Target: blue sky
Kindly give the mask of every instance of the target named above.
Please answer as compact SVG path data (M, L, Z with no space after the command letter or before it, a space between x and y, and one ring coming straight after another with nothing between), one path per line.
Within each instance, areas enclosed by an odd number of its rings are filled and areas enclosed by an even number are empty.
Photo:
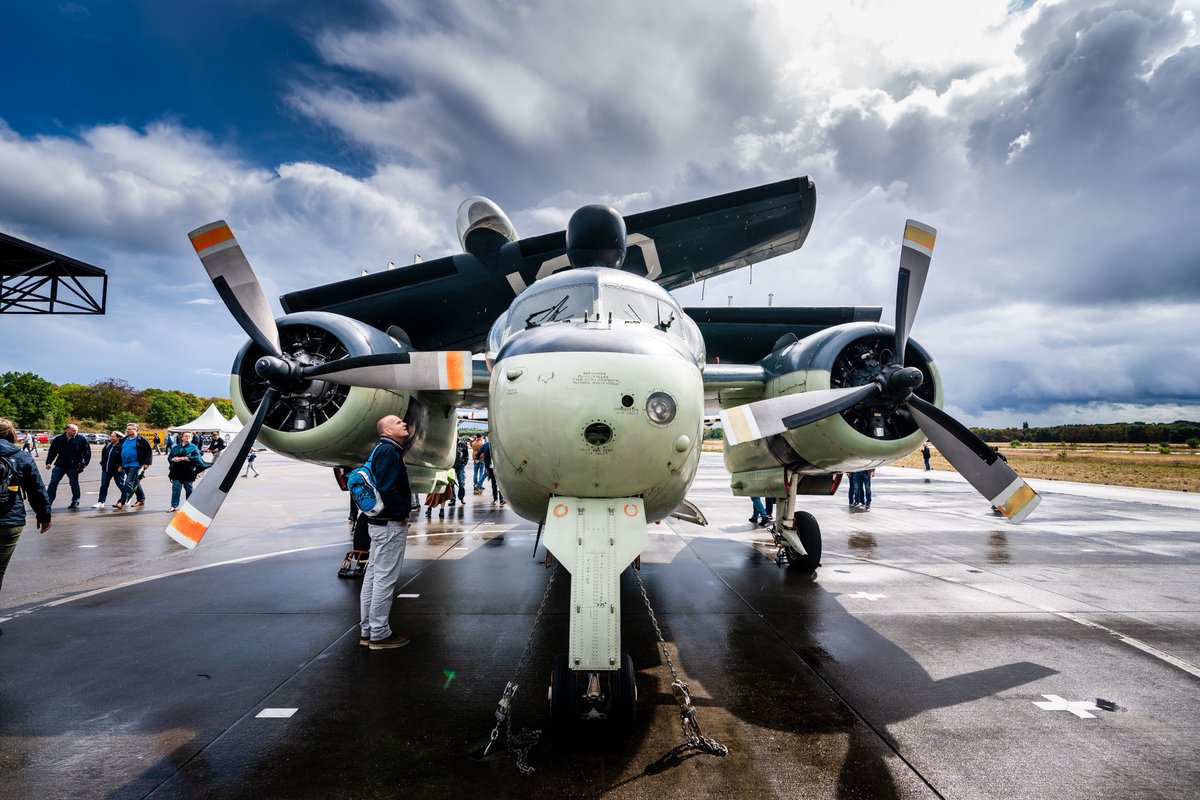
M101 318L8 316L0 352L7 369L31 370L59 383L121 377L140 387L177 387L205 395L226 394L231 357L244 339L217 299L187 243L186 232L218 217L231 222L270 296L457 249L453 213L464 196L481 193L501 203L524 236L559 229L577 205L603 201L629 213L798 175L811 175L818 188L818 209L812 235L799 253L723 278L677 293L685 305L738 305L882 305L891 314L899 234L908 216L940 229L933 269L912 335L934 353L946 382L947 408L971 425L1200 418L1200 235L1194 222L1200 184L1200 53L1197 47L1197 3L1154 0L926 3L613 0L602 5L489 0L66 2L0 4L0 230L104 267L110 274L109 314Z

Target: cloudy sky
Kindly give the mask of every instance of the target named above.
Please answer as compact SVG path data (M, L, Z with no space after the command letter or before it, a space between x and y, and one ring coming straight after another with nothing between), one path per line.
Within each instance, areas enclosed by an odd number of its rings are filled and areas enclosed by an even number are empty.
M891 318L899 237L908 216L939 229L933 266L913 335L934 354L946 383L947 409L971 425L1200 418L1200 0L1066 0L1062 2L828 0L607 0L603 3L499 0L172 0L45 0L0 6L0 230L105 268L111 277L105 317L3 316L2 369L29 370L61 384L119 376L137 385L225 395L232 356L243 341L189 247L186 232L218 217L230 221L270 296L457 250L453 214L464 196L483 193L501 204L524 236L560 229L577 205L605 201L627 214L803 174L817 183L818 209L812 233L799 253L706 283L676 293L686 305L796 305L881 305Z

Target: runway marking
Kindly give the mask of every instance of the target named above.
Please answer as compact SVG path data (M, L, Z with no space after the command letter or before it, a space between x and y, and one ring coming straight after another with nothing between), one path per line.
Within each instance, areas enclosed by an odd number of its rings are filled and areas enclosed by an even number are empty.
M846 597L856 599L863 599L871 601L874 601L886 598L888 595L880 594L874 594L863 591L856 592L858 593L846 595Z
M1034 705L1046 711L1067 711L1080 718L1087 719L1096 718L1094 714L1088 712L1100 709L1090 701L1067 701L1060 696L1049 694L1043 694L1043 696L1049 702L1033 701Z
M8 617L0 618L0 624L45 609L59 606L82 599L88 598L112 591L161 579L211 568L255 561L272 557L332 547L344 547L343 542L289 549L181 569L169 572L128 581L112 586L92 590L34 606L17 612Z
M78 547L81 549L88 549L97 548L100 546L98 545L93 544L91 545L79 545Z
M273 718L284 719L292 717L298 710L298 708L265 708L257 714L254 718Z
M837 553L830 551L834 555L847 558L865 564L873 564L916 574L980 591L1026 606L1038 609L1095 630L1103 632L1122 642L1177 668L1186 672L1196 678L1200 678L1200 667L1163 651L1133 637L1128 636L1101 624L1087 620L1074 614L1038 604L1031 603L995 589L966 582L952 576L938 575L922 571L910 565L903 565L876 560L869 562L855 555L848 553Z
M1194 677L1200 678L1200 668L1184 660L1160 650L1146 643L1132 637L1127 636L1105 626L1077 616L1071 613L1044 608L1055 615L1087 627L1107 633L1120 641L1144 652L1189 673Z
M407 594L401 593L403 594L397 594L396 597L398 599L412 599L419 598L420 594L419 593L415 594L410 594L412 593Z

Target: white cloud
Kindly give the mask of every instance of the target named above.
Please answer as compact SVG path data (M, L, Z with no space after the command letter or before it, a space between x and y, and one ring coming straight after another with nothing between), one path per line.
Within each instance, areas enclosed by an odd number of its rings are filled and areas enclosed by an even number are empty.
M562 227L575 206L607 201L627 213L806 173L818 183L818 213L809 241L799 253L739 273L679 292L685 303L754 304L881 305L890 319L900 235L905 217L928 221L941 232L914 334L936 357L947 381L949 403L971 423L1004 414L1194 408L1200 395L1194 321L1200 304L1200 234L1193 224L1200 168L1200 75L1194 2L1139 0L893 4L764 0L678 4L623 0L599 6L454 0L448 4L379 0L382 23L367 31L333 25L312 37L332 70L318 81L298 76L283 100L306 122L336 131L355 152L370 152L375 165L357 177L318 163L253 164L217 137L165 121L138 130L109 121L71 135L23 137L0 123L0 228L110 268L110 324L160 329L181 374L225 370L242 337L206 285L183 234L215 217L229 220L271 295L456 249L453 214L462 197L481 192L500 202L526 237ZM56 354L71 341L66 328L39 320L41 336L27 360L80 380ZM100 346L97 378L117 373L130 359ZM104 335L94 319L83 324L91 337Z

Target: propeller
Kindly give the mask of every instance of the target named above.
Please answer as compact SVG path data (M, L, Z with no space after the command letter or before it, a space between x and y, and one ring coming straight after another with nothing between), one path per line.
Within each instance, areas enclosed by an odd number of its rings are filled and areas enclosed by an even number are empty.
M306 363L283 352L275 319L251 266L226 222L219 220L192 231L188 237L224 304L250 338L266 353L255 364L255 372L267 382L267 388L251 420L235 438L229 450L212 469L167 527L168 535L191 550L200 541L226 497L262 425L284 393L293 396L304 393L316 383L336 383L367 388L425 390L459 390L472 386L471 352L467 351L398 352L344 357L320 363Z
M793 430L861 405L905 407L922 431L962 476L1012 522L1019 522L1037 506L1041 498L990 447L959 422L913 392L923 384L923 374L917 367L904 367L907 342L924 287L936 237L936 229L910 219L906 223L897 284L895 340L890 359L868 383L858 386L811 391L770 398L720 411L728 443L734 445Z

